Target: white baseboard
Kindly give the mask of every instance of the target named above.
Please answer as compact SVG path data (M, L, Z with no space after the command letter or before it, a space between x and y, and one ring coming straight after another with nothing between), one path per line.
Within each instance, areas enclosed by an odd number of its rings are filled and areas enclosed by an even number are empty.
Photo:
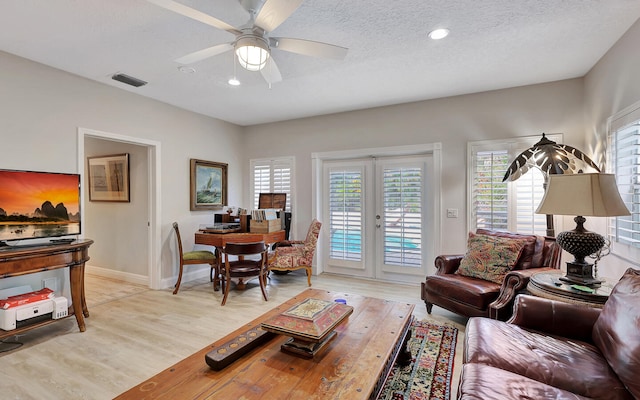
M101 267L86 265L85 268L85 272L90 274L107 278L115 279L146 286L149 286L148 276L119 271Z
M88 273L98 276L120 280L127 282L149 286L148 276L113 270L111 269L88 265L86 265L85 270ZM210 268L203 268L197 269L191 269L185 272L182 279L182 284L190 281L210 277ZM177 275L173 277L165 278L160 281L161 289L173 288L177 279Z

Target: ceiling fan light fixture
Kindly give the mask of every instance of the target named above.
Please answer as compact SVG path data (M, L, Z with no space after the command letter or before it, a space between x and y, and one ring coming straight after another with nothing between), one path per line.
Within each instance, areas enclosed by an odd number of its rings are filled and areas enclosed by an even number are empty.
M268 43L265 39L254 35L239 37L235 44L235 52L239 62L242 67L250 71L259 71L265 66L270 56Z

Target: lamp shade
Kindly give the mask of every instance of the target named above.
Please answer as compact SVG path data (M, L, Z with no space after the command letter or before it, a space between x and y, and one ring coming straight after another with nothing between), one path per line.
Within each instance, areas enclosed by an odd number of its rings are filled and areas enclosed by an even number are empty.
M614 175L601 173L580 173L578 174L556 175L549 175L545 195L535 213L544 214L606 217L626 215L631 215L623 202L618 191Z

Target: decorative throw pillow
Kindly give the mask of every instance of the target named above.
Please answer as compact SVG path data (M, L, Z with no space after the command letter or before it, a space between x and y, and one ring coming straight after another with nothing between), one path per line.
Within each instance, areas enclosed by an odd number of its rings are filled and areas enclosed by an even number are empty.
M482 279L501 284L506 274L514 268L527 241L520 239L505 238L496 236L484 235L478 235L470 232L468 241L467 252L461 261L460 265L456 273L466 276Z

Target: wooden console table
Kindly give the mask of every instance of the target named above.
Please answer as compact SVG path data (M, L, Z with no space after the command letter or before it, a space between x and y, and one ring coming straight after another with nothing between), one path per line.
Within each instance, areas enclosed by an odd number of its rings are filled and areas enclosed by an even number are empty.
M414 305L359 296L313 289L308 289L214 343L206 347L117 397L121 400L134 399L296 399L376 399L399 352L405 341L411 324ZM277 335L260 344L220 371L211 370L204 357L215 348L237 340L247 331L259 327L262 322L289 309L307 298L333 301L338 298L344 298L354 309L353 314L335 328L337 335L324 349L310 359L300 357L283 352L280 347L289 337Z
M69 316L75 315L80 332L86 331L84 317L90 317L85 298L84 283L84 270L85 262L89 260L88 249L94 241L86 239L67 243L28 246L4 249L0 247L0 278L6 278L68 267L70 278L70 289L72 300L72 310L70 309ZM0 338L16 335L22 332L58 321L53 319L39 322L8 331L0 331Z

